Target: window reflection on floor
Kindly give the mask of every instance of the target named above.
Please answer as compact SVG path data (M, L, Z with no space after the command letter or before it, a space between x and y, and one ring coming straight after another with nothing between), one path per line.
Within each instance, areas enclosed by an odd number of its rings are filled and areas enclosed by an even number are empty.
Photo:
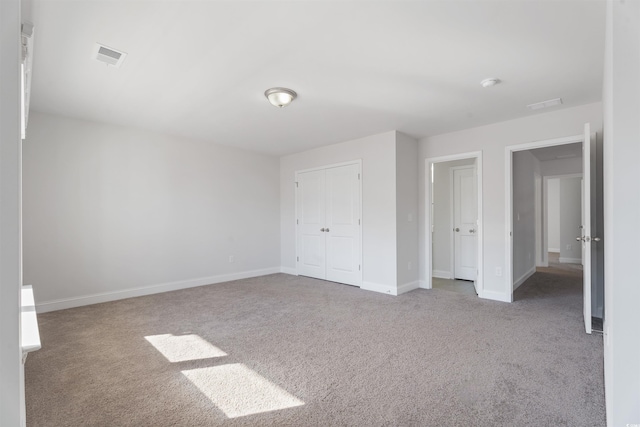
M232 418L305 405L302 401L258 374L243 364L228 364L219 366L181 371L184 375L228 417Z
M182 370L181 373L188 379L216 406L229 418L233 418L305 405L303 402L280 387L241 363L230 363L210 367ZM171 334L148 335L144 338L151 344L171 363L183 362L228 356L227 353L195 334L175 335Z
M179 362L227 356L226 353L195 334L185 335L162 334L164 335L158 335L146 336L145 339L150 343L170 362Z

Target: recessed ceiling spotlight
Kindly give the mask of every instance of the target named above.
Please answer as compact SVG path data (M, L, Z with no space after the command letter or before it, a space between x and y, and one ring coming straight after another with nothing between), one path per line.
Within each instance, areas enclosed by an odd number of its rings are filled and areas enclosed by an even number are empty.
M546 108L562 104L562 99L560 98L555 98L557 99L553 99L536 103L527 105L527 106L530 110L534 110Z
M501 82L500 79L496 78L486 78L479 83L485 88L497 85L498 84Z
M286 106L290 104L297 96L296 92L290 89L279 87L274 87L266 90L264 94L271 104L277 107L281 108Z

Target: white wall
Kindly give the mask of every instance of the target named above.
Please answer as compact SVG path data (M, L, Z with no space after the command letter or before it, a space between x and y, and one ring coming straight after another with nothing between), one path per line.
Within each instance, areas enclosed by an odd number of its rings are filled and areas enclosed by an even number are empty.
M396 133L396 192L397 248L397 285L400 293L419 287L418 278L419 263L418 256L418 145L416 140L402 133Z
M97 302L102 298L111 299L210 283L279 271L279 166L277 158L203 142L183 139L125 128L35 113L31 114L28 138L24 146L24 252L25 282L34 285L36 301L40 311ZM234 263L229 263L229 255L234 256Z
M20 324L20 287L21 283L20 246L20 126L20 2L16 0L2 0L0 4L0 51L2 55L0 62L0 235L0 401L0 424L8 426L22 426L25 422L21 409L24 401L23 370L21 359Z
M396 250L396 132L392 131L282 157L280 161L281 259L283 271L295 274L296 266L295 223L295 172L302 170L359 159L362 159L362 231L363 281L362 288L376 290L387 293L393 293L397 289Z
M540 161L529 151L518 151L513 154L513 179L512 183L513 199L513 217L512 221L513 237L513 267L514 289L521 285L529 276L535 272L536 262L535 255L536 251L535 242L536 231L535 220L535 173L540 171Z
M563 178L559 180L560 220L560 263L582 263L582 246L580 242L576 241L576 237L581 236L582 212L582 178Z
M605 251L605 337L604 342L607 425L613 427L640 424L640 341L638 307L640 300L640 289L638 277L638 244L640 233L636 225L640 216L640 168L637 163L640 158L640 127L637 122L640 114L640 2L634 1L609 1L607 5L607 30L605 48L605 71L603 99L605 124L604 161L604 207L605 229L604 239Z
M547 195L546 199L547 211L548 252L560 252L560 180L556 178L547 180Z
M425 280L425 267L424 183L424 159L428 158L477 151L483 151L484 239L484 297L505 300L510 300L510 279L504 275L500 276L496 275L496 268L505 269L506 250L505 211L505 146L582 134L584 123L590 122L593 130L602 132L602 104L598 102L572 108L567 108L539 114L534 114L518 119L421 139L419 147L420 165L420 235L420 279Z
M433 237L432 242L434 249L432 263L432 270L434 277L453 278L453 268L451 260L452 242L452 236L451 232L453 225L452 220L453 214L451 210L451 167L473 165L476 159L466 159L435 163L434 164L433 207Z
M540 162L542 175L545 176L550 176L569 175L582 173L582 156L577 157L562 159L547 160Z

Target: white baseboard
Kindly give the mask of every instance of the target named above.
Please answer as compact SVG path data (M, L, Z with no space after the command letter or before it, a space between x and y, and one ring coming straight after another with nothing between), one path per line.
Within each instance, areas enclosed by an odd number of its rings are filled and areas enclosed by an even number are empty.
M419 280L419 288L424 289L430 289L427 286L427 281L425 280Z
M560 252L560 249L558 248L548 248L547 252L551 252L558 253Z
M371 282L367 282L363 281L360 287L361 289L371 291L397 296L397 288L386 285Z
M567 263L578 264L582 264L582 259L580 258L570 258L560 257L559 260L560 263Z
M419 281L415 281L407 283L406 283L397 287L397 295L400 295L411 291L419 288L421 286L420 285Z
M509 294L502 293L493 291L483 290L481 293L480 298L485 299L503 302L511 303L512 301L512 296Z
M432 277L440 278L445 279L453 279L453 276L451 272L450 271L434 270L432 272Z
M278 273L282 270L279 266L271 268L234 273L208 277L185 280L122 290L54 300L42 302L36 305L36 309L37 313L41 313L106 302L135 297L165 292L208 285L249 278Z
M534 266L528 271L515 281L513 285L513 289L514 291L536 272L536 267Z
M283 266L281 267L280 268L280 272L286 274L293 275L297 275L297 271L296 268L285 267Z

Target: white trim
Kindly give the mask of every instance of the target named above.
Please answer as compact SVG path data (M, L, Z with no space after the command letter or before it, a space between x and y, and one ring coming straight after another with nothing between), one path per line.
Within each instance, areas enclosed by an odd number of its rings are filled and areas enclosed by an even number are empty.
M22 358L23 364L26 359L28 353L34 351L39 350L41 346L37 317L35 310L35 302L32 285L23 285L21 289L21 336Z
M453 279L453 275L452 272L448 271L437 270L433 270L432 273L432 277L434 277L444 279Z
M513 271L513 256L512 219L513 213L512 184L512 166L513 152L522 151L538 148L554 146L583 142L585 135L575 135L566 137L537 141L509 146L505 147L505 249L505 264L504 269L505 275L506 287L509 291L511 302L513 299L514 284ZM546 191L546 186L543 191Z
M514 301L513 300L512 295L507 294L499 292L493 291L484 290L482 294L481 293L480 298L490 300L510 303Z
M519 278L514 283L514 290L518 288L520 286L537 271L535 266L530 269L530 270L526 272Z
M560 251L560 249L558 248L548 248L547 252L549 253L551 252L555 253L559 253Z
M380 284L372 282L363 282L360 289L396 296L397 294L397 288L387 285Z
M431 179L431 168L434 163L439 163L457 160L475 158L477 193L477 246L477 291L479 295L483 295L484 289L484 267L483 262L484 258L483 229L483 160L482 151L475 151L451 155L435 157L425 159L425 215L424 219L425 229L425 275L426 275L423 288L428 289L432 288L433 267L432 262L432 230L431 207L432 202Z
M419 281L414 281L412 282L406 283L397 287L397 290L396 295L400 295L411 291L419 288L421 286L420 285Z
M544 243L544 231L545 227L543 209L544 204L543 199L544 195L543 190L544 185L542 176L543 175L534 170L535 204L535 228L534 226L535 234L535 249L536 253L535 258L535 262L536 266L544 266L544 253L549 252L544 250L543 251Z
M559 263L565 263L578 264L582 264L582 259L580 258L571 258L559 257Z
M298 174L309 172L329 169L343 166L356 165L358 166L359 181L359 201L360 225L359 240L360 254L359 264L360 268L359 273L359 284L347 284L354 286L362 286L363 282L363 227L364 223L363 214L363 183L364 177L362 163L362 159L356 159L354 160L331 164L307 169L299 170L294 172L294 182L297 184L298 180ZM299 254L298 241L298 210L298 198L297 185L294 189L294 200L295 254L295 272L290 274L298 275Z
M280 268L280 272L284 274L295 275L293 276L298 276L296 268L281 266Z
M329 164L311 168L299 170L295 171L295 175L300 173L304 173L322 170L334 168L356 164L361 165L362 163L362 159L356 159L352 160L338 163Z
M171 291L214 284L255 277L278 273L281 271L280 267L273 267L271 268L241 272L186 280L133 288L118 291L92 294L83 296L45 301L35 305L37 313L41 313L106 302Z
M420 280L418 281L419 285L419 288L424 289L430 289L428 288L427 287L427 281L425 280Z

